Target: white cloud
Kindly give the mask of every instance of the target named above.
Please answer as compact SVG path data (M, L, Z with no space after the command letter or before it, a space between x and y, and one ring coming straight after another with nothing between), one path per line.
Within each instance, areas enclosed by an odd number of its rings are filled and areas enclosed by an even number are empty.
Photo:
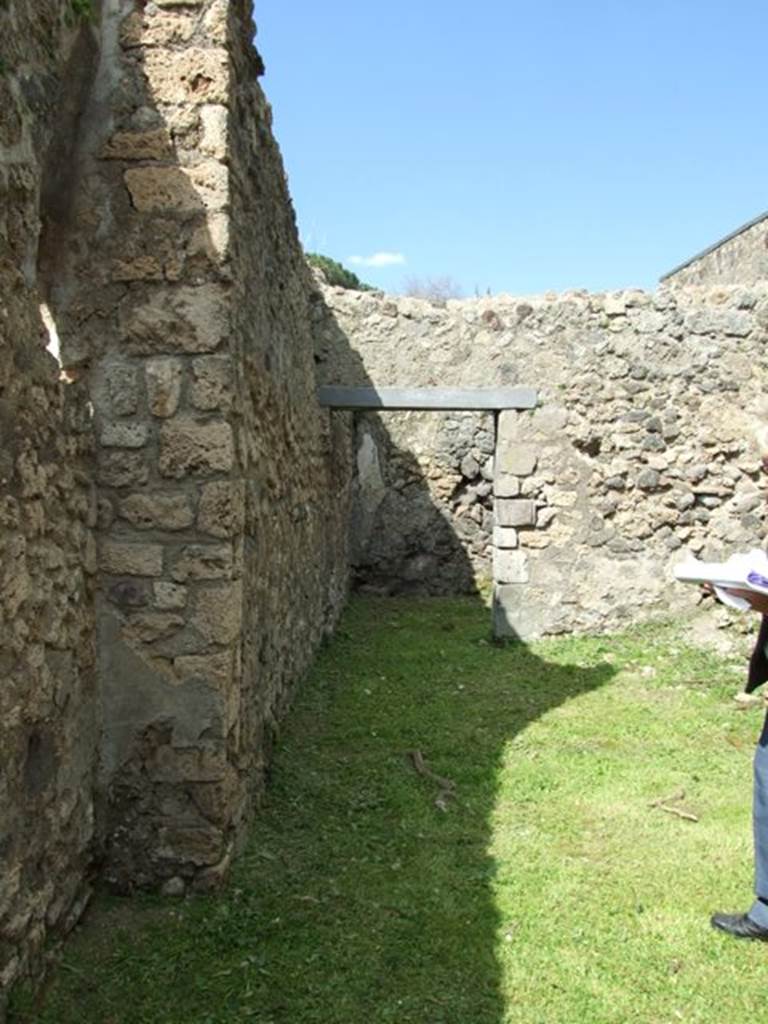
M406 257L400 252L378 251L367 257L357 256L350 256L348 262L351 264L360 266L375 267L384 267L398 265L402 265L406 263Z

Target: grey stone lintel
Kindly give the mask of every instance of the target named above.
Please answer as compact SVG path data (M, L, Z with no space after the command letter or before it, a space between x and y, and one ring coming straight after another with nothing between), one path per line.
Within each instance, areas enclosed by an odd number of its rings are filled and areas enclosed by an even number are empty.
M318 391L319 405L336 409L468 411L477 410L530 409L537 406L537 393L535 389L525 387L503 388L448 388L442 387L426 388L321 386Z

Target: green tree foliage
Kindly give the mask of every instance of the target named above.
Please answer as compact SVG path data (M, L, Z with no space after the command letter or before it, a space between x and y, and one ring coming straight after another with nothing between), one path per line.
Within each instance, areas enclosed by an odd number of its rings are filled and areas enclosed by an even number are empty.
M328 284L352 290L365 291L372 291L373 287L363 282L352 272L337 261L327 256L316 253L306 253L307 262L313 267L321 270L325 276Z

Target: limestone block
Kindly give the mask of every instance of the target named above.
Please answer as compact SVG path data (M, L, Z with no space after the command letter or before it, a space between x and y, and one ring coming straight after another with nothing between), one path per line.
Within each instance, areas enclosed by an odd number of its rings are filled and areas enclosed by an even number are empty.
M186 587L166 581L158 581L153 584L154 602L155 606L160 609L169 611L180 610L186 607L188 596L188 591Z
M226 214L211 212L207 216L205 222L195 229L189 242L187 251L189 256L203 255L216 264L226 260L229 254L230 219Z
M233 571L233 550L231 544L212 544L200 545L185 545L172 560L170 572L172 579L178 582L185 582L189 580L205 580L231 578Z
M241 531L243 527L245 508L244 484L228 481L203 484L198 511L197 527L200 531L220 538L230 537Z
M151 643L168 638L181 629L185 625L185 620L181 615L170 612L143 612L131 616L124 631L127 638L145 643Z
M225 692L233 683L233 656L230 650L203 655L183 655L174 659L174 669L182 682L191 679L202 679L221 692Z
M112 413L117 416L130 415L136 412L138 405L138 398L139 394L136 367L129 364L112 364L107 365L103 372L103 378L106 385L107 397ZM98 381L95 390L96 403L99 404L100 389Z
M163 160L173 155L172 145L166 127L142 131L132 131L116 132L105 145L101 156L106 159L133 160Z
M190 389L190 401L195 408L205 411L219 409L226 410L230 407L232 398L232 383L231 360L224 356L203 356L192 361L192 381Z
M557 515L557 509L550 507L539 508L537 516L536 526L540 529L548 527L555 519Z
M512 474L499 473L495 478L493 490L496 497L517 497L520 493L520 478Z
M512 499L500 498L495 501L494 511L496 522L500 527L515 527L536 525L536 510L534 501L529 499Z
M240 582L211 584L197 590L192 600L192 612L189 623L207 643L223 645L231 643L239 637L242 625L242 586Z
M222 210L228 203L228 174L226 166L216 161L210 160L188 167L166 167L148 166L128 169L124 173L125 183L130 195L133 206L140 212L167 212L190 213L208 210Z
M200 113L203 132L200 148L203 152L220 160L227 156L228 148L228 108L222 105L209 104L202 107Z
M159 471L162 476L176 479L191 475L204 476L232 470L234 462L234 447L232 429L225 421L201 422L186 418L177 417L162 426L160 436Z
M521 444L509 444L500 442L496 451L495 462L497 475L513 474L519 476L527 476L534 472L537 462L537 452L532 446Z
M214 44L223 46L227 44L228 33L227 29L229 0L213 0L205 14L203 20L207 40Z
M153 415L162 418L170 417L175 413L178 406L181 392L182 370L182 365L179 359L161 357L148 360L145 369L148 400L149 408Z
M125 347L136 354L151 355L180 352L197 354L215 351L228 333L229 321L225 290L220 285L205 284L196 286L178 286L172 289L159 288L150 292L150 298L142 305L136 306L134 301L126 301L120 308L120 325Z
M117 421L104 423L101 428L100 443L105 447L126 448L131 449L142 448L148 441L148 427L142 423Z
M118 515L139 529L149 529L154 528L172 531L182 530L192 525L194 521L194 513L190 498L184 494L165 494L154 492L150 493L134 493L121 500L118 505Z
M517 410L507 409L502 411L498 414L497 427L497 443L499 446L520 441L523 428L523 424L521 420L521 415Z
M163 570L163 546L155 544L132 543L109 540L105 540L101 542L100 553L100 567L103 572L114 575L159 576Z
M627 300L624 292L605 295L604 308L606 314L611 317L616 316L621 316L625 315L627 307Z
M532 549L542 549L550 546L552 542L552 538L550 534L533 530L526 530L521 532L519 538L521 547Z
M495 636L505 638L526 640L532 635L524 614L527 586L519 584L504 584L494 587L493 606L493 630Z
M524 552L517 550L510 550L497 548L494 552L493 564L494 580L500 583L527 583L529 579L528 561L527 556Z
M98 479L102 485L110 487L125 487L145 484L149 478L149 466L143 453L109 449L98 452Z
M515 549L518 545L518 534L515 528L511 527L495 526L493 532L493 545L498 548L505 549Z
M190 41L196 30L198 19L190 14L165 12L159 16L146 10L142 12L134 12L123 20L120 27L120 45L127 49L139 46L164 46L184 44ZM193 6L187 3L183 6Z
M176 52L165 49L149 50L145 53L142 66L155 102L166 104L181 104L187 102L198 104L206 103L227 104L229 85L228 55L225 49L202 49L189 47Z

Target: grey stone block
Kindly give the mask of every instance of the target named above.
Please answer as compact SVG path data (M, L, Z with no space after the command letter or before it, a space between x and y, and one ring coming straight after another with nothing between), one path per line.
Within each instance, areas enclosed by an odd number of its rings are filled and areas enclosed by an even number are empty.
M522 584L507 584L496 586L494 590L492 616L493 633L496 638L525 640L530 637L530 624L525 613L525 596L528 588Z
M507 527L495 526L493 533L493 541L494 547L501 549L512 549L518 547L518 539L517 530L512 527Z
M511 474L499 473L494 480L494 492L497 497L517 497L520 492L520 481L518 477Z
M527 583L529 579L528 562L526 553L522 551L497 548L494 551L493 565L494 579L497 583Z
M533 526L536 522L536 510L534 501L530 499L520 499L496 498L494 511L496 524L502 527L510 527Z
M528 476L534 472L537 462L537 453L533 446L521 444L506 444L499 442L496 453L496 472L498 477L507 474L512 474L518 476Z

